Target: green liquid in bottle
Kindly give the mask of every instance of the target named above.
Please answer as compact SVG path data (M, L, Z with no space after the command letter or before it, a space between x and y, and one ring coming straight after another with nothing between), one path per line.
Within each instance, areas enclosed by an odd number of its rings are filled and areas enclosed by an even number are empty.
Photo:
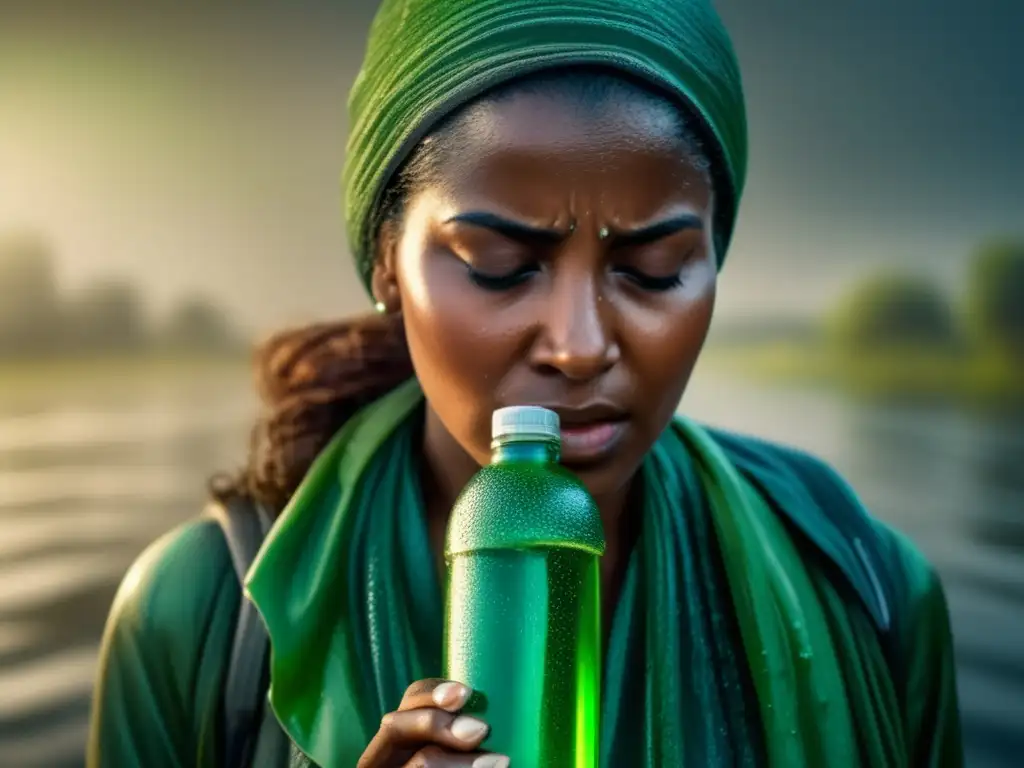
M464 711L484 717L492 729L482 748L510 756L513 768L596 768L598 763L601 651L599 556L605 551L603 531L597 506L578 479L558 464L559 438L557 414L540 408L518 407L495 412L492 463L478 472L459 496L450 518L447 540L448 586L445 629L445 676L471 686L476 693Z

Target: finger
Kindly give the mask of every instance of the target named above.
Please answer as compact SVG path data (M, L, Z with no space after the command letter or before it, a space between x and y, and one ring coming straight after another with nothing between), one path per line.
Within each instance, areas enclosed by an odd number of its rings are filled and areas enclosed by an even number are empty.
M380 728L363 755L360 765L366 768L393 764L402 756L425 746L436 745L457 752L465 752L477 749L490 730L485 722L466 715L455 716L443 710L431 707L390 713L383 718Z
M450 753L437 746L430 746L419 750L402 768L508 768L510 762L508 756L488 753Z
M468 700L472 690L467 686L461 683L440 678L433 678L417 681L408 687L398 708L399 711L435 707L451 712L456 712L463 707Z

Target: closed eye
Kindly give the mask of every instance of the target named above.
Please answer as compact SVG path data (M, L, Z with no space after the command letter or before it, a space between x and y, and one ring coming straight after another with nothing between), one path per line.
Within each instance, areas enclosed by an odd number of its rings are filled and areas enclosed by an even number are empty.
M535 274L540 271L539 265L534 264L521 267L513 271L502 274L490 274L474 269L469 263L465 264L470 281L483 289L495 292L509 290L527 281Z
M668 291L681 285L682 281L680 272L664 276L653 276L632 267L624 266L615 267L615 271L624 276L645 291L658 292Z

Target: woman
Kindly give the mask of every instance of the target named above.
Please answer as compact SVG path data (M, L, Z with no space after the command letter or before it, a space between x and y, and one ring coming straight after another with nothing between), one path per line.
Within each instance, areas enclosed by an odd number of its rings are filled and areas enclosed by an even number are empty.
M376 304L377 316L283 334L263 350L260 374L270 413L259 426L248 471L217 491L221 501L279 513L247 577L248 594L264 620L271 645L269 698L255 764L341 766L501 766L507 759L486 753L487 723L459 713L470 692L458 681L440 681L443 531L454 497L489 455L489 416L496 407L529 402L555 408L562 417L564 462L585 482L601 509L609 543L602 567L606 645L602 765L953 766L962 762L950 635L943 593L933 570L906 540L870 518L835 472L804 453L672 419L711 322L717 276L734 227L747 161L742 89L730 41L709 4L695 0L385 0L373 25L365 62L351 97L352 128L345 177L348 228L359 271ZM107 625L90 745L92 766L217 766L227 735L221 692L228 675L241 596L221 527L205 518L170 533L146 552L126 578ZM288 746L275 752L262 737L276 728Z

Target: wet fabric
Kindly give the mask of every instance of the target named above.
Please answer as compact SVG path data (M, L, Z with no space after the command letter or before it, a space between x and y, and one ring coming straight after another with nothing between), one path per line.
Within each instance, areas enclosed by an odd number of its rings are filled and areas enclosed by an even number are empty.
M349 99L350 131L343 182L350 247L367 288L373 259L374 214L387 183L415 145L443 118L491 87L539 70L576 65L603 65L636 76L690 106L702 119L715 145L713 154L722 171L722 189L718 189L719 260L724 258L745 179L747 162L747 125L740 72L732 44L710 0L384 0L371 28L365 59Z
M903 537L865 518L882 542L878 573L897 587L895 603L881 600L873 577L860 568L850 522L859 513L849 488L826 466L802 453L676 419L656 444L643 467L643 527L615 613L605 671L602 719L602 765L961 766L962 756L949 622L941 586L931 567ZM282 725L312 766L354 765L385 713L395 708L410 681L441 674L441 592L426 535L416 473L414 427L422 415L420 390L412 381L359 413L325 450L271 533L249 575L249 592L266 620L272 643L270 700ZM221 689L240 592L217 524L196 522L168 535L143 555L126 578L111 613L103 643L88 757L89 767L130 765L216 766ZM894 673L878 628L891 616L901 617L893 640L902 660Z
M606 663L602 719L602 765L653 766L737 764L783 766L909 766L896 690L870 620L850 620L840 595L802 558L772 503L737 467L706 429L678 417L657 442L643 467L644 497L642 532L617 606ZM414 426L422 394L414 380L358 413L321 455L275 527L248 577L248 592L266 621L272 644L270 700L279 719L300 750L320 765L352 765L411 681L440 675L443 604L433 565L415 466ZM697 570L715 546L726 575L721 589ZM741 678L752 680L755 711L744 708ZM734 617L740 633L733 643L723 629L726 617ZM627 695L626 686L639 675L641 699ZM857 673L843 665L856 657Z

